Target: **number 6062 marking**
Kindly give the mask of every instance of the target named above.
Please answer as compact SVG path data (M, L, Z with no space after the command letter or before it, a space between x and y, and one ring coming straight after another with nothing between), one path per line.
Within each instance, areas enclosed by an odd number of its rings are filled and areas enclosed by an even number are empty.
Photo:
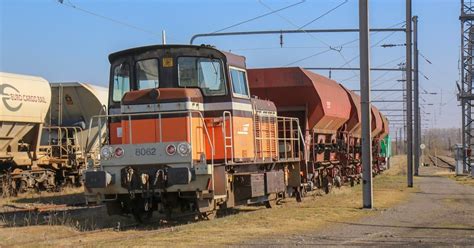
M156 148L136 148L135 153L136 156L145 156L156 155Z

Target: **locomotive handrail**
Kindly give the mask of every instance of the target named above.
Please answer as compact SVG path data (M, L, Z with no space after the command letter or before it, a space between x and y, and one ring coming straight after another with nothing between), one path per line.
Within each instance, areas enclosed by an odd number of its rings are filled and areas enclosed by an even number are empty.
M232 115L230 111L224 111L223 114L223 121L222 128L224 139L224 158L225 164L228 164L227 155L228 157L227 150L228 149L230 149L231 163L235 162L234 161L234 157L233 138L233 130ZM230 117L229 118L229 122L230 136L227 136L226 116ZM230 140L230 144L229 146L227 142L229 140Z
M131 123L132 117L139 116L150 116L157 115L159 120L160 126L160 143L162 143L162 132L161 119L162 115L181 114L188 114L192 116L193 112L198 115L203 128L206 135L207 140L211 149L211 165L214 165L215 148L213 144L203 116L200 111L189 110L187 111L176 111L156 112L138 113L116 114L108 115L110 114L100 115L96 115L91 117L91 121L89 123L88 137L90 136L93 123L94 123L94 119L97 119L99 130L102 130L102 125L101 119L116 118L126 117L128 119L129 133L129 144L133 144L132 138L132 134ZM101 132L99 131L99 140L101 143L102 137ZM109 140L107 140L106 143L109 144ZM192 143L192 139L190 139L190 143ZM190 127L192 125L187 125ZM192 130L189 131L192 133ZM191 123L191 117L190 120Z
M278 128L278 132L282 132L282 136L277 137L277 141L283 141L284 145L284 150L283 150L285 160L288 160L288 150L286 147L287 142L289 142L293 150L295 147L295 142L297 142L296 146L298 149L296 156L300 157L299 152L300 154L300 140L302 140L299 123L299 121L297 118L291 117L276 116ZM291 151L291 159L295 159L295 153ZM282 129L280 129L280 122L282 125ZM289 132L289 136L287 136L287 132ZM304 143L303 144L303 148L305 148ZM278 151L280 153L283 151Z

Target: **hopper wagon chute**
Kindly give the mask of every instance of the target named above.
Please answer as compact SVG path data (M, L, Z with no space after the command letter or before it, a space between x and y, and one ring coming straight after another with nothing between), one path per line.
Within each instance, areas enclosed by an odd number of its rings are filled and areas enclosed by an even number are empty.
M323 186L327 192L332 184L340 185L342 180L340 176L341 164L337 153L345 152L347 139L347 125L345 125L350 118L351 112L351 103L347 94L343 87L336 82L332 80L304 69L296 67L291 68L265 68L248 70L249 83L252 94L264 99L273 101L277 107L278 115L297 117L302 123L308 155L308 169L302 173L308 177L308 183L318 186Z

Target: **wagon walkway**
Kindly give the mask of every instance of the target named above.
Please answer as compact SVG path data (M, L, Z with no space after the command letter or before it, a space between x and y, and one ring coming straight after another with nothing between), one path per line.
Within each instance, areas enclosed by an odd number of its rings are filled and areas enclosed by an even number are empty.
M460 184L448 178L435 175L441 169L430 167L421 169L420 176L416 182L419 186L420 191L412 194L409 201L387 210L379 214L367 217L355 222L342 222L329 224L326 230L318 230L311 234L287 236L273 241L266 240L252 241L244 245L280 246L349 246L353 247L364 246L391 246L395 247L406 246L426 247L441 246L474 246L474 187Z

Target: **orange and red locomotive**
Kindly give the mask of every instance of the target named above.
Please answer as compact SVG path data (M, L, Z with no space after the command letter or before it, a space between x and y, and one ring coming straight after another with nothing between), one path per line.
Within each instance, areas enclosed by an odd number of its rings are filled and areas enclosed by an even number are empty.
M149 215L155 210L173 215L176 210L197 212L203 217L212 217L217 209L228 208L238 205L261 203L269 207L278 199L290 194L300 199L304 190L321 187L328 189L331 184L341 184L349 178L357 179L360 169L357 129L359 112L353 112L351 106L358 104L351 97L351 93L335 82L326 78L299 68L247 69L244 57L220 51L208 46L172 45L158 45L131 49L111 54L109 58L111 64L108 114L94 117L94 121L107 127L107 144L102 145L100 166L85 172L86 193L90 201L104 201L111 214L131 213L139 219Z

